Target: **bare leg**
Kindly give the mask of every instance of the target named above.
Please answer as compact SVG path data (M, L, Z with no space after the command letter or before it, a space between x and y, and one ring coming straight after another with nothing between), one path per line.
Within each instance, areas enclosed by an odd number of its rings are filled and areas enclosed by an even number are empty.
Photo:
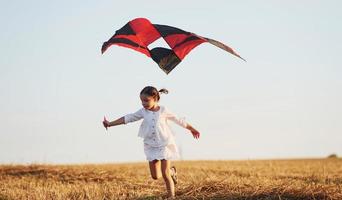
M159 160L152 160L154 161L150 161L149 164L150 171L151 175L152 178L156 180L160 178L161 176L161 161Z
M163 178L166 184L166 187L168 192L168 196L173 198L174 196L175 198L175 192L174 183L171 177L170 172L170 168L171 162L168 160L161 160L161 169Z

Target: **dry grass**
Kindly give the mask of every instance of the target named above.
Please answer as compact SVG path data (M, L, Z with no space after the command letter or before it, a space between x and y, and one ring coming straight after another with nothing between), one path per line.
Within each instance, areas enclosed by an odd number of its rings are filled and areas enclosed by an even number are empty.
M176 187L176 193L177 199L342 199L342 159L313 159L311 160L286 160L242 161L182 161L174 162L178 170L179 183ZM163 180L154 180L150 178L147 163L136 163L132 164L75 165L0 165L0 199L130 199L163 199L166 193Z

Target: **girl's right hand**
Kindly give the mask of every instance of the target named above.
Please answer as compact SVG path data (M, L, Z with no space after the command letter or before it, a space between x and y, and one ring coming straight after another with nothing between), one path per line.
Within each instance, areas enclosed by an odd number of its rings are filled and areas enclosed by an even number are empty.
M103 123L103 125L106 129L107 130L108 130L109 124L109 122L106 118L105 116L104 119L102 123Z

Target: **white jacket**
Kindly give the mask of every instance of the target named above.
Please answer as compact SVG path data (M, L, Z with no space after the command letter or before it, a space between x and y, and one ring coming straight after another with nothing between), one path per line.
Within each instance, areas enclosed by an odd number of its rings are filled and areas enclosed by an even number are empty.
M151 111L144 108L140 109L134 113L128 114L124 116L125 124L137 121L143 118L143 121L140 126L138 136L144 138L144 143L154 147L166 146L166 145L174 143L174 135L170 128L168 121L170 120L183 127L186 128L187 124L184 118L180 118L176 115L163 106L160 106L160 109L157 111Z

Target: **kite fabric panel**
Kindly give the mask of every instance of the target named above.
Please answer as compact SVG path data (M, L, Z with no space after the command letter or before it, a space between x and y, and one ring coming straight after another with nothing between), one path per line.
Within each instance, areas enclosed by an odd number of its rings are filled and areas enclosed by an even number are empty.
M130 21L120 29L116 31L114 35L106 42L103 43L101 50L103 54L111 45L116 45L132 49L152 58L166 74L169 74L185 57L191 50L202 43L207 42L216 46L244 60L244 59L231 48L220 42L212 39L199 36L193 33L182 30L178 28L165 25L151 24L149 20L144 18L137 18L131 21ZM170 48L158 47L151 49L148 48L149 45L161 37L164 39Z

